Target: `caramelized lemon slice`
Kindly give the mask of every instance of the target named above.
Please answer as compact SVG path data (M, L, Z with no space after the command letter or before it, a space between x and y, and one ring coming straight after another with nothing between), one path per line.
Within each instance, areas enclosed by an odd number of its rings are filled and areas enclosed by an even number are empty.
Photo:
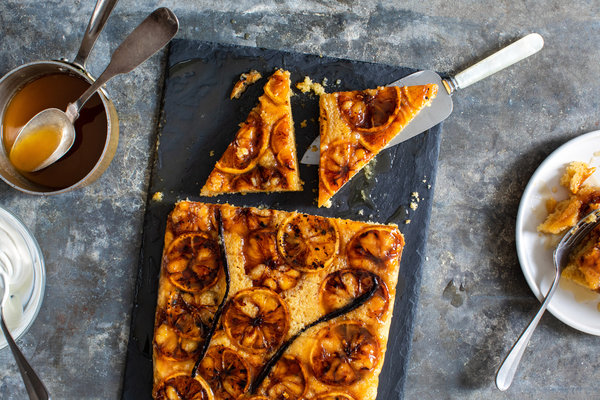
M242 357L235 351L223 346L214 346L209 349L199 366L198 372L208 383L214 392L217 399L224 400L237 399L247 391L250 384L250 372L246 363Z
M321 395L317 397L317 400L354 400L354 398L348 394L336 392L334 393L326 393Z
M273 215L273 211L266 209L244 208L224 208L222 213L225 230L243 236L254 230L272 226Z
M306 372L300 361L295 357L286 355L279 360L261 386L261 391L268 399L279 400L295 400L302 399L305 395L308 389Z
M154 345L157 351L164 357L171 360L177 360L179 361L192 359L198 355L201 350L201 345L202 339L187 338L180 335L177 329L165 322L159 325L155 328L154 339Z
M361 132L360 143L366 148L374 152L381 150L397 134L409 123L422 108L431 102L431 99L437 95L437 85L431 84L429 85L422 85L396 88L398 95L398 107L391 118L387 126L381 128L375 131ZM385 102L380 107L380 112L382 116L391 109L391 96L388 95L387 108Z
M214 231L216 226L214 207L209 205L204 205L200 206L199 204L185 201L178 203L170 215L169 221L170 227L174 235L178 236L184 233L197 232L205 232Z
M170 376L164 380L158 388L154 395L155 400L214 400L213 394L207 383L200 377L196 376L194 378L184 373L179 373Z
M329 266L338 252L339 242L339 235L335 223L331 220L322 217L302 214L290 216L278 229L277 242L280 253L289 264L293 267L303 271L312 272L323 269Z
M172 241L165 255L166 272L171 283L182 290L189 292L199 292L214 285L218 278L221 269L219 244L205 235L200 233L187 233L179 236Z
M295 156L293 151L295 146L291 132L291 125L289 117L286 115L274 124L271 134L270 145L273 152L278 162L283 166L290 170L295 170Z
M262 229L258 229L248 234L244 240L243 250L244 264L246 273L252 280L254 285L266 287L279 293L292 288L296 285L302 273L290 267L285 262L279 254L277 248L276 233L275 229L266 228Z
M250 171L233 177L231 179L230 185L238 192L248 192L259 189L265 191L270 191L274 188L279 187L286 189L290 187L285 177L279 169L266 167L259 165Z
M228 146L220 160L216 163L215 167L225 173L238 174L244 173L255 167L264 151L266 150L269 138L268 132L264 132L260 117L255 112L251 112L246 122L242 123L234 141Z
M389 126L398 113L400 106L400 88L393 86L389 87L380 87L376 89L370 89L362 91L346 92L340 92L338 98L338 105L342 116L352 129L364 133L374 133L382 130Z
M329 274L322 283L320 289L320 298L321 304L327 313L343 307L349 303L354 299L367 292L373 287L374 282L371 274L364 270L358 269L342 269ZM379 287L373 296L366 304L369 316L379 319L384 315L388 308L389 300L389 293L384 281L379 279Z
M289 79L283 71L277 70L271 77L267 83L264 88L264 93L276 104L283 104L287 102L289 90Z
M360 143L366 148L375 153L382 149L385 145L407 125L424 106L428 105L437 94L437 85L426 85L403 87L383 87L357 92L340 92L337 97L338 107L343 118L352 129L360 134Z
M231 299L223 316L223 323L226 333L234 344L252 353L271 351L281 345L289 328L289 312L283 299L276 293L268 289L258 288L242 290Z
M321 157L321 164L319 170L321 181L328 192L332 194L339 190L363 165L364 159L370 159L371 155L370 151L358 144L347 141L338 141L329 145L327 149Z
M200 306L189 303L184 298L179 292L175 292L170 296L165 309L165 319L168 325L172 327L181 337L189 339L200 339L206 336L210 328L216 307L214 306Z
M401 254L404 244L404 240L397 228L388 226L376 226L374 227L366 227L353 236L347 247L348 262L350 266L357 268L372 269L383 268L387 268L392 264L400 261Z
M310 355L311 366L315 377L320 381L330 385L339 386L346 386L354 384L372 371L378 365L380 354L379 343L363 323L356 321L344 321L325 327L317 334L317 340Z

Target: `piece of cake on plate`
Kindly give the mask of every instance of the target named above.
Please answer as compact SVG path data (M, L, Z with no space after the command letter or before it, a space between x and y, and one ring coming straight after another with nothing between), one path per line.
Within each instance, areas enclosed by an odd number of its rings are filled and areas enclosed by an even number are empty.
M538 232L556 234L562 233L576 225L579 220L588 214L593 210L600 208L600 188L590 185L585 184L586 180L595 172L595 168L589 167L586 163L577 161L569 164L560 180L560 184L569 190L569 196L568 198L558 202L553 198L548 199L546 206L548 215L544 221L537 228Z
M595 172L595 168L589 167L586 163L577 161L569 164L560 180L560 184L569 190L569 197L559 202L551 198L547 204L549 215L537 228L541 233L562 234L571 228L592 211L600 208L600 188L586 183L587 179ZM595 291L600 291L600 232L597 227L569 256L569 263L562 272L562 276L582 286Z

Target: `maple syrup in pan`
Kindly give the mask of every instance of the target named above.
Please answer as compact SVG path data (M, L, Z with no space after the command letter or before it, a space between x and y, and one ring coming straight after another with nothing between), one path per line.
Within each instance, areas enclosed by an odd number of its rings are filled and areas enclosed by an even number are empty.
M50 188L59 190L71 186L84 178L94 167L100 158L104 149L107 136L108 120L105 109L99 95L95 93L81 110L79 118L74 123L76 135L74 144L65 156L53 164L44 169L34 172L21 172L21 174L31 181ZM74 101L89 87L89 83L76 75L55 73L43 76L26 84L18 90L6 107L2 122L2 143L8 155L19 131L34 115L47 108L57 108L64 111L69 103Z

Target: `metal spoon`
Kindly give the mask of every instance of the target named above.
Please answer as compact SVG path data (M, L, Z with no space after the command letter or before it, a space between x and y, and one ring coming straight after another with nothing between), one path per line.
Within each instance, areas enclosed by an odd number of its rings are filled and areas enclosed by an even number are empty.
M45 386L28 362L25 357L16 344L9 331L4 320L3 309L4 305L8 299L9 295L7 288L7 281L4 272L0 272L0 281L2 284L0 290L2 300L0 306L0 326L16 362L25 385L28 395L31 400L43 400L50 399L50 396Z
M537 313L515 343L502 363L496 375L496 385L499 390L504 391L510 387L520 361L532 335L556 290L560 279L561 273L568 263L570 252L596 227L600 224L600 210L595 210L587 216L582 219L563 236L553 253L553 260L555 268L555 273L554 280L546 296Z
M56 132L60 137L59 143L54 152L37 166L28 172L37 171L46 167L60 159L73 145L75 137L74 121L78 118L80 109L102 85L117 75L129 72L142 63L168 43L178 31L178 21L173 12L166 8L159 8L151 14L129 35L115 51L108 66L96 81L74 102L69 104L65 112L55 108L46 109L35 115L21 130L16 138L11 151L12 156L19 145L36 135L42 130L48 130Z

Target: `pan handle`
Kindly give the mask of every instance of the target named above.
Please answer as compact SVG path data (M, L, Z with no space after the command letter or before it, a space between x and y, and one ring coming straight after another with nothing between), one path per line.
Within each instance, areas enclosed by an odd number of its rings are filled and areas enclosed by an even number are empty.
M452 89L463 89L485 78L534 54L543 48L544 42L542 36L537 33L531 33L488 57L454 76L450 78Z
M118 0L98 0L85 32L78 52L74 61L74 63L85 69L85 64L89 54L93 47L99 35L103 29L108 18L111 12L115 6Z

